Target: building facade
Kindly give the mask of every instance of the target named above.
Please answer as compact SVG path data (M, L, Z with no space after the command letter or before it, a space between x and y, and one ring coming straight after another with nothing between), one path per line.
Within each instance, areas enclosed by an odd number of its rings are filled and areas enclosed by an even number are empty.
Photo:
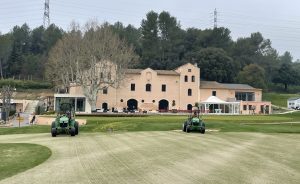
M98 109L122 110L125 109L131 110L152 112L185 111L191 110L195 103L202 103L211 96L215 96L226 102L239 102L238 109L232 114L270 113L270 111L266 112L267 105L270 108L271 102L262 102L262 90L247 85L237 84L223 84L215 82L200 81L200 68L192 64L188 63L173 70L154 70L150 68L144 69L127 69L125 77L121 86L116 89L111 87L99 92L96 105ZM90 107L86 99L83 94L80 86L72 86L67 94L55 94L55 104L57 110L60 101L69 100L74 106L76 112L90 112ZM228 108L224 105L210 104L208 109L202 112L209 113L229 113ZM260 110L262 104L265 109ZM245 104L248 107L244 108Z

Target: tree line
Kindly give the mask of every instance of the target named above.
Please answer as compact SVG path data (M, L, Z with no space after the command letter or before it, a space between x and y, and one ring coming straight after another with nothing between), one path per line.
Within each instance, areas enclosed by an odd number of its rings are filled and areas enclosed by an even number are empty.
M130 66L133 68L145 68L150 67L154 69L166 70L173 69L187 62L197 63L201 70L201 78L204 80L212 80L227 83L244 83L267 90L273 89L274 85L280 84L285 91L291 85L300 85L299 74L300 76L300 62L293 62L293 58L288 51L281 55L273 48L270 40L265 38L258 32L250 34L248 37L244 37L233 40L229 29L224 27L203 29L193 28L183 29L176 17L171 16L168 12L157 13L153 11L146 13L146 18L141 21L141 26L137 28L131 25L124 26L120 21L113 24L105 23L104 25L126 42L129 46L133 46L135 54L139 56L139 62ZM33 75L34 78L39 79L45 77L45 68L47 65L49 52L58 41L64 37L72 34L72 31L65 31L53 24L46 29L41 26L32 30L25 24L20 27L16 26L7 34L0 35L0 72L1 78L21 78L28 75Z
M53 24L46 29L42 26L36 28L31 30L27 24L23 24L22 26L15 26L10 32L6 34L0 35L0 75L1 79L6 78L22 79L26 78L27 79L31 78L36 79L44 79L45 64L47 63L48 53L58 40L62 38L65 33L64 31Z

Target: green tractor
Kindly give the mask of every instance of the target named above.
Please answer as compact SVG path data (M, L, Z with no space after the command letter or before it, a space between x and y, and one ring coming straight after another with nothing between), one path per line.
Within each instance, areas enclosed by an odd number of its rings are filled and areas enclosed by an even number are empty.
M192 112L189 116L187 120L183 123L182 130L183 131L188 133L192 131L196 131L201 133L204 134L205 132L205 124L200 116L200 110L198 109L196 110L192 110Z
M68 134L72 136L78 135L79 131L79 124L76 120L75 122L75 114L76 113L72 112L72 105L68 103L64 103L60 105L60 114L59 112L55 120L55 121L52 122L51 127L51 133L52 137L56 137L56 135L63 134Z

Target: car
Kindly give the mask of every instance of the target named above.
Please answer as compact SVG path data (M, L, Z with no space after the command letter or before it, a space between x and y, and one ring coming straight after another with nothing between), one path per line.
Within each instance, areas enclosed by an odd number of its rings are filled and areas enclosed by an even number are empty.
M96 109L96 112L104 112L106 110L104 109Z

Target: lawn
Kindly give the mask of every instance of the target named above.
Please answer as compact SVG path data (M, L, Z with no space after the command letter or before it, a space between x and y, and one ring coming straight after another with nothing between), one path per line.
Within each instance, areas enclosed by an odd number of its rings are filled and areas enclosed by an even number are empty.
M0 180L11 176L29 169L36 166L40 164L49 158L51 154L51 150L47 147L35 144L13 143L0 143Z
M210 183L262 183L297 183L300 178L299 140L300 132L300 112L280 115L232 116L215 115L203 117L208 129L218 131L209 131L204 135L197 133L184 133L180 129L187 116L179 116L175 115L163 116L159 115L143 117L77 117L87 119L87 125L81 126L79 135L75 137L61 135L55 138L50 136L50 126L35 126L19 128L0 128L0 164L10 162L11 165L0 169L0 184L13 183L29 183L34 176L36 181L47 183L101 183ZM50 156L52 150L53 156L46 163L10 178L2 179L37 165ZM43 146L34 150L27 150L32 144L42 144L50 148L46 151ZM15 146L9 154L1 152ZM31 144L4 144L18 142ZM2 156L12 158L11 155L18 155L10 160ZM36 162L36 157L42 157L40 161ZM21 134L19 135L3 135L5 134ZM22 159L30 161L26 164Z
M209 132L205 135L194 133L189 134L179 131L143 131L139 132L105 133L84 133L76 137L62 136L54 138L47 134L6 135L0 136L0 143L13 142L20 142L37 144L41 143L52 150L52 157L42 164L27 171L6 179L0 180L0 184L16 183L62 183L92 184L105 183L113 184L126 183L134 184L149 183L180 184L187 183L229 183L233 184L248 183L274 183L295 184L300 182L300 159L299 155L300 149L300 134L271 134L236 132Z
M203 116L203 119L206 123L207 129L215 129L222 132L255 132L278 133L300 133L300 124L283 124L275 125L265 124L263 123L277 122L300 122L300 112L296 112L296 113L280 115L246 115L232 116L226 115ZM80 128L80 132L96 132L119 131L159 131L178 130L182 128L182 123L186 120L187 116L166 116L156 115L158 116L136 117L77 117L87 119L87 125L81 126ZM50 129L49 126L30 126L32 127L14 128L0 128L0 135L11 134L38 133L50 133Z
M159 131L176 130L181 129L182 124L185 120L187 116L151 116L147 117L100 117L88 117L88 125L81 127L81 131L86 132L92 132L119 131ZM292 126L289 124L272 125L258 124L257 123L284 122L288 122L296 120L298 117L293 118L286 115L284 116L203 116L203 119L206 123L207 129L214 129L218 130L222 132L256 132L279 133L300 133L300 124L293 124Z

